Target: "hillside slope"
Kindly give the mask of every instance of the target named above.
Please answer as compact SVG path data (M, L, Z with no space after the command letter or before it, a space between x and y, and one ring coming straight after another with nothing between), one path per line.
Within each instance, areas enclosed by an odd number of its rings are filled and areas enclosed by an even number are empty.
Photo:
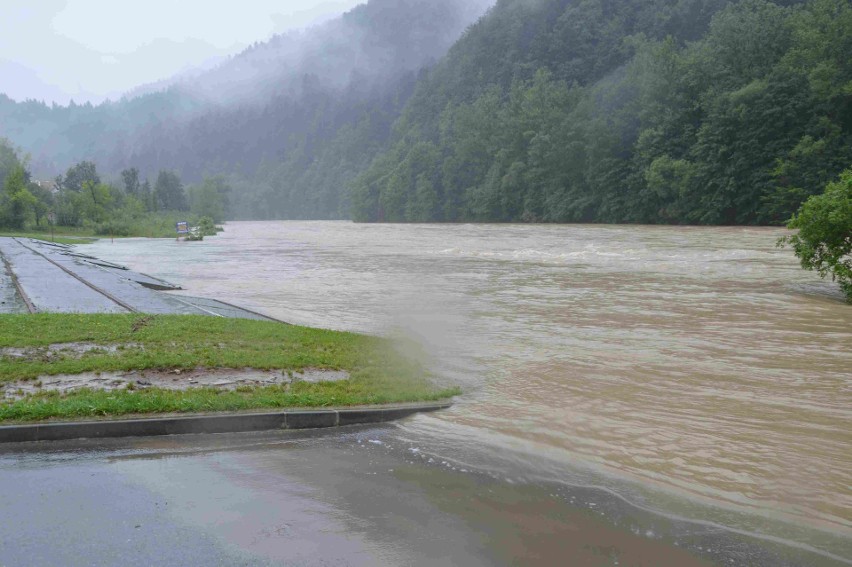
M48 106L36 101L17 103L0 94L0 137L6 137L32 156L31 168L38 178L55 176L77 161L90 160L111 176L132 165L149 177L161 169L175 170L186 181L199 181L204 175L223 174L230 176L244 198L236 200L240 216L284 216L337 217L348 214L348 205L341 202L346 182L363 170L387 140L391 126L413 89L418 73L441 58L466 27L486 10L492 0L370 0L340 17L304 32L281 35L255 45L214 68L173 84L167 90L99 105ZM331 149L342 158L317 167Z
M812 0L805 2L773 2L762 0L652 0L644 3L614 0L502 0L451 49L447 57L421 80L395 127L394 142L353 185L353 216L360 221L499 221L693 223L728 224L776 223L787 219L803 200L852 163L852 29L852 6L847 0Z

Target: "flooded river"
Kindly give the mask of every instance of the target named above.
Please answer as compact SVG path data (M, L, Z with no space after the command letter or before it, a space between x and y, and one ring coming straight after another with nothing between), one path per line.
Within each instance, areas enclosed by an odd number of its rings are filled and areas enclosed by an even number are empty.
M596 486L641 507L845 555L852 530L852 306L844 304L832 284L800 269L790 250L776 249L777 229L607 226L437 225L359 225L342 222L234 222L220 235L198 243L138 239L103 241L84 247L86 252L183 285L190 295L208 296L252 308L292 323L393 335L434 368L443 380L460 384L466 393L451 411L414 419L401 426L398 436L467 466L500 471L510 482L529 480Z

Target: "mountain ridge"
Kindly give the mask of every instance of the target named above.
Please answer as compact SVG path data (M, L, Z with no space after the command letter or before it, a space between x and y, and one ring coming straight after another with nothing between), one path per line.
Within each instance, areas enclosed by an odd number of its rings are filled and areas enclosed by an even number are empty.
M473 5L452 0L373 0L322 26L323 34L277 36L202 74L202 79L109 106L48 109L39 103L11 104L0 95L0 132L32 152L34 169L60 171L72 161L91 159L111 175L134 165L145 175L173 169L190 182L225 174L235 194L233 213L237 218L338 219L404 222L604 222L699 224L776 224L785 221L802 203L852 162L852 66L844 53L852 52L852 6L842 0L501 0Z

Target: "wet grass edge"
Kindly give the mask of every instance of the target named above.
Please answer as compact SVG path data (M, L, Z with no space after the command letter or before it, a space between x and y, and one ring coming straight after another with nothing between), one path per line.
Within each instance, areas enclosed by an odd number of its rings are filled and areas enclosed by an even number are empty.
M0 316L0 347L43 347L53 344L83 342L103 345L132 344L136 346L111 352L94 351L78 356L61 356L46 360L0 356L0 383L59 374L157 369L224 368L251 368L297 372L310 368L349 371L350 379L345 381L241 387L233 391L202 387L176 391L156 388L139 388L109 391L83 389L70 393L40 392L16 401L0 402L0 424L36 422L55 419L72 419L115 416L134 416L271 409L342 407L445 400L461 393L457 387L438 387L422 365L400 354L390 341L370 336L261 321L216 318L190 315L37 314Z

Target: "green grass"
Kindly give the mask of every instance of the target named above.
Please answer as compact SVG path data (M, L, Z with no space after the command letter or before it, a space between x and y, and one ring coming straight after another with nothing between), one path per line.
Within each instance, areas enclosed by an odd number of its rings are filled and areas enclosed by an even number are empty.
M105 222L92 225L93 233L103 238L107 238L111 236L118 237L174 238L177 236L175 226L178 221L188 221L191 226L198 226L199 217L188 212L172 211L162 211L158 212L150 212L131 217L124 215L119 215Z
M299 371L308 368L343 370L350 372L350 380L322 383L297 382L290 385L241 388L234 392L202 387L178 392L153 388L113 391L81 390L66 394L45 391L14 402L0 402L0 421L33 421L49 419L179 412L224 411L270 408L342 406L445 399L460 393L458 389L436 389L422 367L400 355L386 339L261 321L193 316L38 314L0 316L0 347L36 347L60 343L81 342L105 345L135 345L111 353L99 350L80 354L62 353L48 360L0 356L0 383L56 374L183 368L249 368Z
M120 215L102 223L87 222L84 226L55 226L53 232L55 242L73 244L90 241L101 238L145 237L154 238L176 238L175 225L177 221L188 221L191 226L197 226L199 222L199 217L188 212L170 211L148 212L130 217ZM12 236L34 238L51 241L51 230L49 225L44 224L40 226L29 225L23 230L14 231L6 230L0 230L0 236Z
M89 243L99 238L94 236L92 231L80 229L66 230L70 227L57 227L52 239L49 229L45 232L37 231L0 231L0 236L5 237L16 237L37 239L65 244L76 244Z

